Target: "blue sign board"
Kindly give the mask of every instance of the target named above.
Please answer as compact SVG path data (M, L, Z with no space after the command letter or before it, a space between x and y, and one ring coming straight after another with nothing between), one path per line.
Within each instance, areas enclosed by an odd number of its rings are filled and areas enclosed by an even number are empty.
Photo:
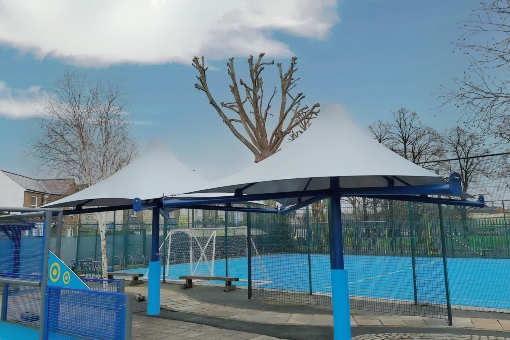
M54 254L50 250L49 254L48 271L48 286L53 286L65 288L77 289L88 290L90 289L69 267Z

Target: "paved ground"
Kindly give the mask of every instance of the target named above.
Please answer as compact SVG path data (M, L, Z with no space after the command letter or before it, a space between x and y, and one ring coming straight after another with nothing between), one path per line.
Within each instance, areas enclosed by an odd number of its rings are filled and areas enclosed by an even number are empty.
M331 309L327 307L307 306L252 299L248 300L246 290L242 289L226 293L218 286L196 286L192 289L182 290L178 284L161 284L161 314L156 317L146 315L146 302L134 302L133 329L133 340L144 339L252 339L262 340L267 339L332 339L333 335ZM453 326L449 328L445 320L413 316L400 316L351 312L351 330L353 339L359 340L380 339L432 339L436 340L457 339L510 339L510 314L457 311L454 311ZM147 295L147 285L126 287L126 293Z

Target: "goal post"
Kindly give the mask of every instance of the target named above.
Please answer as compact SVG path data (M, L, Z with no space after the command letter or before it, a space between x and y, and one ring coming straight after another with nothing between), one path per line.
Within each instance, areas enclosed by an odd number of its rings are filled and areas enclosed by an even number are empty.
M166 272L167 278L172 279L176 279L181 275L219 276L223 276L225 271L223 262L218 269L218 261L224 262L227 258L236 257L245 257L247 253L246 244L246 227L229 227L227 228L203 228L173 229L169 231L167 236L160 248L162 264L169 268Z

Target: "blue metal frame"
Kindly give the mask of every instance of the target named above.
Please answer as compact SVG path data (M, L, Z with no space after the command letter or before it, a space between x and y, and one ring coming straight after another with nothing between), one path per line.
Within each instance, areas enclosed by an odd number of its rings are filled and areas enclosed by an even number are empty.
M159 248L159 224L160 208L156 207L152 209L152 237L151 260L149 264L148 291L148 306L147 315L158 315L160 312L160 287L161 265L158 252Z
M342 229L340 200L342 196L358 196L373 197L421 202L473 206L484 206L483 197L476 202L432 198L425 195L451 195L458 196L461 192L460 176L456 173L451 173L448 184L416 186L409 185L397 177L384 176L388 183L388 187L376 188L340 188L340 177L330 177L330 188L321 190L308 190L277 193L251 194L243 195L241 189L236 191L234 196L186 199L164 198L157 200L143 201L137 198L133 202L132 210L139 211L144 209L175 208L198 208L216 210L226 210L269 213L288 213L326 197L331 197L330 222L330 245L333 311L334 321L334 339L346 339L351 337L350 322L350 315L347 273L344 268ZM301 198L310 196L310 199L285 209L261 209L230 207L231 203L243 203L256 200L288 198ZM157 275L157 283L149 277L149 303L157 300L158 306L157 313L159 313L159 289L153 287L159 287L159 269ZM159 219L158 223L158 229L155 229L154 215L160 215L153 212L153 228L152 261L158 260L153 251L159 247ZM406 186L394 186L395 181L402 183ZM157 269L151 266L156 262L151 262L150 273ZM208 206L212 204L226 204L226 206Z

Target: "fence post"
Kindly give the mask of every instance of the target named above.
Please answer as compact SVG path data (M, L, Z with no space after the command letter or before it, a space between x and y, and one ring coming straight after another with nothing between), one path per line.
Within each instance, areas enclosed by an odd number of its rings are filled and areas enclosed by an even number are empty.
M507 248L507 256L509 256L510 254L510 248L508 238L509 235L508 230L508 225L506 217L506 213L505 209L504 200L502 200L502 205L503 213L505 228L505 241Z
M449 240L450 238L451 252L451 256L452 258L455 257L454 248L454 240L451 227L452 227L451 219L448 224L449 224L449 229L450 235Z
M97 247L98 235L99 225L98 223L95 229L95 233L94 254L94 258L93 260L95 261L97 257Z
M163 260L163 283L166 283L166 265L167 265L164 261L165 261L167 257L167 253L168 249L167 246L165 246L167 235L167 233L168 223L166 218L164 218L163 225L163 253L162 257L160 256ZM169 244L168 247L170 246Z
M56 238L55 255L58 257L60 257L61 247L62 229L63 219L63 213L61 210L58 214L56 229Z
M126 269L127 267L127 262L126 260L128 255L129 243L130 236L129 235L129 215L128 217L125 224L124 225L124 245L124 256L121 257L121 261L120 265L122 269Z
M42 340L45 336L46 327L47 321L47 313L48 293L47 288L48 272L49 254L51 239L51 231L52 211L46 211L45 221L44 225L43 234L43 245L42 272L42 277L40 285L41 293L39 316L39 321L40 339Z
M76 252L75 259L76 263L75 267L75 271L78 271L78 267L81 272L81 268L79 268L78 263L79 257L78 258L80 246L80 239L81 221L81 215L79 215L78 216L77 235L76 234L77 239L76 244Z
M251 258L252 254L251 253L251 213L247 212L247 241L246 239L247 247L247 258L248 264L247 262L248 270L248 299L252 299L252 277ZM250 204L247 204L247 207L250 208Z
M112 248L111 263L110 261L108 262L112 264L112 270L110 271L114 272L115 270L115 241L116 223L116 211L114 211L113 214L113 221L112 240Z
M417 289L416 263L416 248L415 242L414 227L413 223L414 217L413 204L409 200L408 205L408 213L411 243L412 263L413 280L414 298L414 302L416 306L418 304Z
M452 327L452 314L450 297L449 284L447 266L446 248L444 224L443 215L442 205L438 203L439 217L439 222L441 239L441 243L443 262L444 275L445 285L446 299L448 319L448 325Z
M313 295L312 276L311 254L311 233L310 222L309 205L307 205L306 208L305 216L306 220L307 236L307 249L308 259L309 287L309 291L310 295Z

